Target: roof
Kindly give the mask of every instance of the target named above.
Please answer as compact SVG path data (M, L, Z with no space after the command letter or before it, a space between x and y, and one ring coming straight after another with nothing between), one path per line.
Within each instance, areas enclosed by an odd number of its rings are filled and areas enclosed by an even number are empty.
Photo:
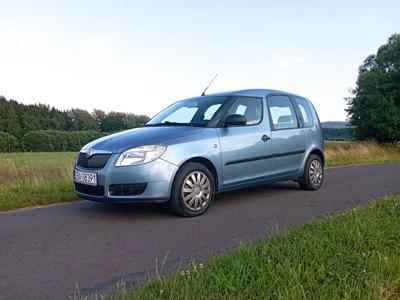
M299 96L292 93L278 90L270 89L246 89L242 90L230 91L214 93L210 94L206 94L205 96L211 96L209 97L216 96L247 96L260 97L264 97L269 94L272 94L279 93L292 95Z

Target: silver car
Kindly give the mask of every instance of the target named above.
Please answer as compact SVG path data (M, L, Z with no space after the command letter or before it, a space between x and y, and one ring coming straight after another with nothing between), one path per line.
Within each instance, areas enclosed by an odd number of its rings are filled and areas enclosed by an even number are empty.
M216 193L262 184L290 180L298 182L301 188L312 191L320 188L324 178L324 146L322 129L315 109L307 98L282 91L262 89L251 89L200 96L176 102L158 114L142 127L120 132L94 141L83 147L77 158L74 170L74 184L76 193L82 198L96 201L119 202L167 202L172 211L180 216L191 217L201 215L207 210L213 201Z

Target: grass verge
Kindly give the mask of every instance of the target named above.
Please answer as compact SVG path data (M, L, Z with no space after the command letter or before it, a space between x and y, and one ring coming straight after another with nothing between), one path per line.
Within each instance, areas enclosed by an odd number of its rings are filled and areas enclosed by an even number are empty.
M0 211L76 200L77 198L73 191L72 174L72 168L76 153L70 152L52 152L48 153L0 153ZM387 162L400 161L400 148L395 146L381 146L371 142L327 142L325 151L327 167L342 166L363 163Z
M400 299L400 195L380 200L373 204L344 214L308 224L296 229L282 233L252 245L243 245L229 254L213 257L205 265L193 264L187 269L166 277L162 277L146 284L134 293L130 294L122 292L107 299L112 300L145 299L315 299Z
M360 142L329 142L325 142L325 148L326 166L329 167L345 166L350 165L368 163L379 163L400 161L400 147L393 145L379 145L372 141Z
M72 179L72 168L76 153L66 152L55 153L0 153L0 211L8 210L26 207L57 203L76 200L77 198L73 190Z

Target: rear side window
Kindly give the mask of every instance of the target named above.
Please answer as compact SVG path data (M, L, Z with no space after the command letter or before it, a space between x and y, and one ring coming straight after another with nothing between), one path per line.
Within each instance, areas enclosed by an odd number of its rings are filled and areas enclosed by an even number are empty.
M250 98L240 97L231 106L228 111L228 115L237 114L245 116L246 120L246 126L250 125L254 125L260 123L262 116L262 98Z
M293 106L288 96L270 96L268 99L268 106L271 118L272 125L274 130L298 128L298 126L296 114Z
M306 100L302 98L296 97L294 97L295 101L297 104L301 113L301 115L303 122L304 127L312 127L313 125L313 121L311 112L308 104Z

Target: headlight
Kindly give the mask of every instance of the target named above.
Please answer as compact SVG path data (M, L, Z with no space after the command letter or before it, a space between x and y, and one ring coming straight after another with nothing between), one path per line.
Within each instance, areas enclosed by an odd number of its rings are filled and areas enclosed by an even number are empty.
M130 149L122 153L115 164L116 167L120 167L147 163L155 160L161 156L166 150L166 146L162 145L147 145Z

